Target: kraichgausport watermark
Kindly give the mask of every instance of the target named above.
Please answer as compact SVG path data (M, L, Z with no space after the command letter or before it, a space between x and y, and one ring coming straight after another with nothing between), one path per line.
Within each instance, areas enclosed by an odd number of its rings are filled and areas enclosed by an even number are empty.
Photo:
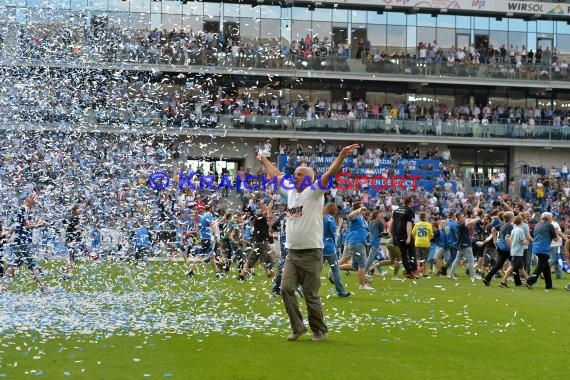
M237 176L234 182L228 175L220 176L218 182L213 175L204 175L196 176L196 172L187 173L179 172L176 185L171 186L171 177L166 172L154 172L148 176L147 183L152 190L161 191L176 187L179 191L190 190L204 190L219 191L223 190L236 191L248 190L253 191L274 189L292 190L296 188L293 175L283 175L280 180L278 176L269 177L264 175L246 175L243 179ZM322 182L322 176L318 175L314 182L310 177L305 176L299 187L325 191L332 189L336 182L336 189L343 191L351 189L360 190L369 186L378 191L392 190L417 190L417 181L422 179L422 175L397 175L391 176L377 175L373 176L361 175L354 175L349 172L340 172L330 179L325 187Z

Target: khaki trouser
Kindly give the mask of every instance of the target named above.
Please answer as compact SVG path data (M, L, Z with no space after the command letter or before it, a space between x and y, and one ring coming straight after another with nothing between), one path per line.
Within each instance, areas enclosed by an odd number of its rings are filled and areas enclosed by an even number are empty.
M299 309L298 300L295 293L299 286L302 286L308 313L309 326L313 332L321 331L327 333L327 328L324 323L321 299L319 294L320 282L320 275L323 257L321 248L314 249L305 249L301 250L289 249L287 257L285 262L281 284L281 292L285 308L290 320L292 332L297 333L305 330L302 316Z

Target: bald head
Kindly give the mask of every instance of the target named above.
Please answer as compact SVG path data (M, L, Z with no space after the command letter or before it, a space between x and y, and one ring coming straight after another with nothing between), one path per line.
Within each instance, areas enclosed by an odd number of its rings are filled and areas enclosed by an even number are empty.
M312 183L314 180L314 173L313 169L307 166L300 166L295 170L295 174L299 173L300 174L305 177L311 178L310 179Z

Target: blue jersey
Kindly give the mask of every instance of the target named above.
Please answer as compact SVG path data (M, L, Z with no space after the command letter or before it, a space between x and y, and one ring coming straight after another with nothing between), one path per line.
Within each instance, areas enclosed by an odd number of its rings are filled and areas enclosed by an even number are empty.
M14 239L14 245L26 245L32 243L32 230L27 227L30 223L29 219L31 216L27 207L21 207L17 215L15 223L13 225L15 238Z
M147 249L150 245L150 234L147 228L143 226L141 226L135 230L134 239L134 244L136 248L141 248L146 247Z
M101 234L99 230L97 229L93 229L91 233L92 243L92 245L91 243L93 249L97 249L100 248L101 244Z
M513 225L510 223L505 223L500 229L499 234L498 232L496 247L501 250L504 251L510 251L510 247L508 245L506 241L506 237L510 235L513 228Z
M541 254L545 255L550 254L550 246L552 241L557 235L553 225L550 223L539 222L535 227L534 230L532 246L532 254Z
M248 222L246 223L245 223L243 232L244 236L244 240L247 241L251 241L251 226L249 222Z
M457 224L456 220L448 219L445 226L446 244L447 248L458 248L457 233Z
M372 246L376 246L380 245L380 241L381 239L380 234L384 231L384 227L383 223L378 220L373 220L373 221L369 223L370 241L370 245Z
M364 244L367 242L368 232L368 227L366 221L362 215L357 214L355 218L349 221L349 231L348 244Z
M333 216L329 214L324 216L323 223L323 244L324 242L323 256L331 256L337 254L336 247L336 242L337 238L336 233L337 225L335 221Z
M200 218L200 222L199 223L200 229L199 231L200 235L200 239L205 240L210 240L212 237L212 232L211 227L210 227L213 220L213 216L209 212L205 212Z

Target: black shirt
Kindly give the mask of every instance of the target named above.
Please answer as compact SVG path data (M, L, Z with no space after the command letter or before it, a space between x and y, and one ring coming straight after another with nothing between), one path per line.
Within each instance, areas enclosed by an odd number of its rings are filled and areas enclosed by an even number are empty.
M269 226L267 218L263 216L259 215L253 218L253 229L254 227L253 236L253 242L267 242L270 240L269 231Z
M400 207L393 212L392 230L392 236L395 241L401 240L405 240L408 238L407 233L407 222L413 223L414 213L412 209L404 206L405 207Z
M465 223L461 223L457 225L457 235L458 247L461 248L467 247L471 246L471 238L469 233L469 229L466 227Z

